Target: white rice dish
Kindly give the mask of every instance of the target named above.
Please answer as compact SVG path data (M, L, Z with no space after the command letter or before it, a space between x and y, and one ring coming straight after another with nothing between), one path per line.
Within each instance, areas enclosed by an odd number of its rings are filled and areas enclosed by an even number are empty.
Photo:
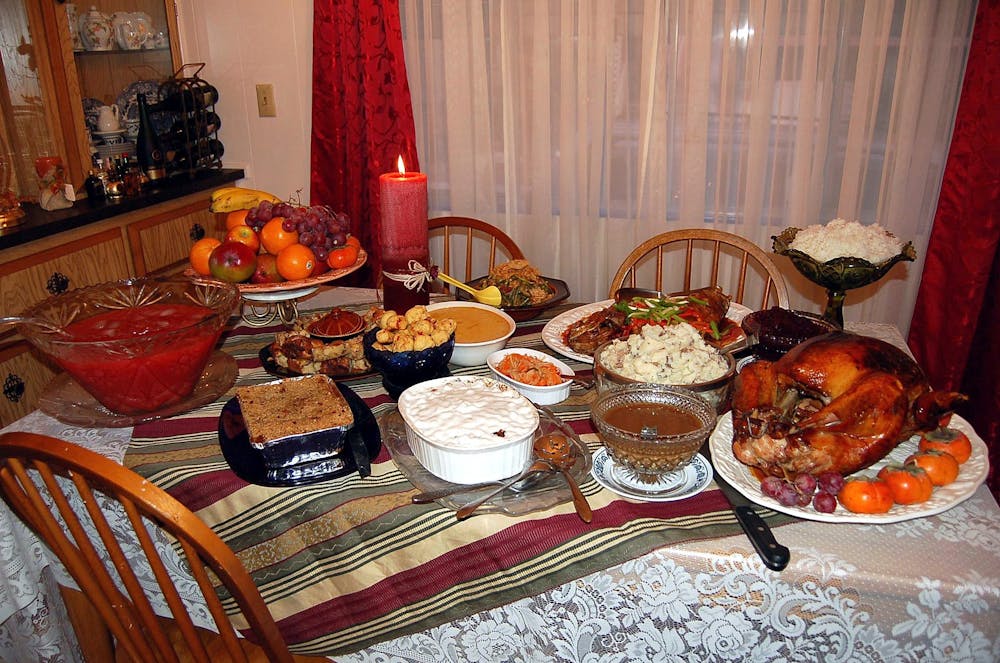
M674 385L686 385L707 382L721 377L728 371L728 364L719 351L708 345L694 327L685 323L666 326L646 325L637 334L633 334L626 339L611 342L602 353L600 361L606 368L627 378L644 382Z
M883 262L899 254L903 247L903 242L877 224L871 225L864 225L856 221L848 221L837 218L824 225L818 224L809 226L799 231L788 248L803 252L819 262L827 262L839 257L850 257L862 259L874 264Z

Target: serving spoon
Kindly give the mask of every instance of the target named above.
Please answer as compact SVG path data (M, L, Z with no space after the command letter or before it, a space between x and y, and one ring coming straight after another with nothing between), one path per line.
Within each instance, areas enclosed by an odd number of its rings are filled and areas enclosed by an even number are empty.
M457 519L462 520L468 517L479 507L514 484L537 472L552 471L553 467L548 461L538 458L527 468L523 472L512 479L502 483L499 487L483 496L465 505L456 511L456 515Z
M587 500L570 471L576 460L571 444L565 436L555 433L542 435L535 443L535 450L540 459L547 461L553 469L561 472L572 493L574 506L578 515L584 522L589 523L592 519L592 510Z
M495 286L488 286L487 288L480 290L473 288L441 272L438 272L437 278L471 294L476 301L494 307L500 307L502 300L500 289Z

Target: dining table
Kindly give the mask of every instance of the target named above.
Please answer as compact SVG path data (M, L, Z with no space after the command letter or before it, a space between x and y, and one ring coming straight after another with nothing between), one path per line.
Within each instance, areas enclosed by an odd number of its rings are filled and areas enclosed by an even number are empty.
M414 504L417 491L396 405L376 372L340 381L357 398L366 420L370 469L285 486L234 468L232 444L219 420L234 401L234 388L279 379L265 367L263 352L286 323L251 324L235 317L220 340L220 350L236 359L237 383L210 403L181 414L124 427L74 426L37 410L2 430L31 430L63 438L107 455L169 492L206 522L237 554L255 582L292 652L340 661L683 661L694 660L821 661L997 661L1000 655L1000 508L986 485L978 485L944 509L896 522L844 522L804 517L758 505L754 509L792 556L780 572L767 568L745 535L709 464L706 479L678 499L642 500L611 489L594 468L580 477L580 487L594 513L589 524L577 516L568 489L549 488L532 499L505 494L462 521L449 503ZM6 571L0 590L0 661L79 660L79 650L55 585L75 586L54 558L5 506L0 511L0 559ZM588 467L601 457L602 445L589 416L597 389L578 381L567 399L550 407L586 449ZM591 363L555 351L542 337L548 323L582 304L563 302L519 323L506 347L531 348L558 357L582 377L590 376ZM376 290L326 286L296 303L299 316L337 306L362 313L379 304ZM906 347L900 332L891 325L848 322L847 329ZM490 376L487 366L450 366L450 375ZM171 571L189 588L183 564L174 560ZM177 556L172 542L162 536L159 543L163 555ZM194 589L185 599L197 608L200 598Z

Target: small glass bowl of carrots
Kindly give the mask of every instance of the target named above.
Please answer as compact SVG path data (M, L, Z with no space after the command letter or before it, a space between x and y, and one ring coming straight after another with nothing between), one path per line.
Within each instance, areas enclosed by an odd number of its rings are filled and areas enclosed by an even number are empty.
M561 402L569 396L571 384L575 376L574 372L567 364L543 352L527 348L506 348L490 354L487 358L487 365L499 380L512 386L532 402L543 405L549 405Z

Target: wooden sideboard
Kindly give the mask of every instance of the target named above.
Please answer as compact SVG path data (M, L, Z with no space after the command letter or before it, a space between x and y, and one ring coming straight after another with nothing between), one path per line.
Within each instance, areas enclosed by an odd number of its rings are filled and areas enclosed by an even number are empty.
M194 240L206 236L222 237L225 233L224 219L208 211L210 190L203 190L71 229L57 232L38 239L0 250L0 316L17 315L30 305L50 296L71 289L136 276L179 272L186 266L188 253ZM5 426L33 409L38 398L57 370L10 328L0 333L0 380L4 389L0 401L0 426Z

